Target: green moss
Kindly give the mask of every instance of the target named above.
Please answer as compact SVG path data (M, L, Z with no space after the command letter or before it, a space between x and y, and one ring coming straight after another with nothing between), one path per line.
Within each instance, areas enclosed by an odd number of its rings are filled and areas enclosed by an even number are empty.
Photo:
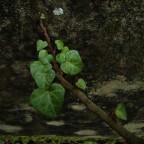
M31 143L36 144L65 144L65 143L70 144L77 144L86 143L95 144L93 143L98 144L107 144L105 143L114 141L113 139L102 137L93 138L81 137L70 137L54 136L0 136L0 144L10 143L15 144L27 144Z

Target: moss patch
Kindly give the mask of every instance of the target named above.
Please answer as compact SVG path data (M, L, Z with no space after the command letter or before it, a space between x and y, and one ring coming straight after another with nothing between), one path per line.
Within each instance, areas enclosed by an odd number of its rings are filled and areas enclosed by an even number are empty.
M0 139L0 144L82 144L80 143L87 144L121 144L123 143L116 141L118 140L102 137L96 137L92 138L86 137L70 137L54 136L1 136Z

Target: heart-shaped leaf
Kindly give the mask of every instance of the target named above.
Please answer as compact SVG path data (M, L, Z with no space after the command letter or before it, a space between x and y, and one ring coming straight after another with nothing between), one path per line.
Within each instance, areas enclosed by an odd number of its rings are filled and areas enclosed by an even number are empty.
M60 53L56 55L56 61L61 64L61 63L65 62L65 53Z
M31 63L30 66L30 70L33 77L38 87L44 89L50 85L54 79L55 77L55 72L56 71L52 70L52 65L49 63L48 63L44 65L39 61L35 61Z
M38 40L37 43L37 51L39 51L48 46L48 43L46 41Z
M80 78L76 83L76 86L83 90L87 89L86 88L86 84L84 80Z
M63 49L64 45L63 41L59 40L55 40L55 44L56 44L58 50L59 50Z
M43 64L47 64L52 62L53 60L53 55L51 54L47 54L49 53L45 50L40 50L39 52L39 56L38 54L39 59L42 63Z
M64 46L62 50L62 53L65 53L69 51L69 48L66 46Z
M63 48L61 52L62 53L57 54L56 57L56 61L61 64L61 63L65 62L66 53L69 51L69 48L66 46L64 47Z
M126 109L124 104L120 103L117 105L116 111L115 109L115 113L117 117L118 118L122 120L127 120L127 114Z
M54 83L50 86L48 91L46 91L42 89L37 89L32 92L34 93L32 93L30 98L30 102L34 108L35 108L40 112L46 116L52 118L56 117L60 112L63 104L64 100L65 89L62 86L62 85Z
M70 75L75 75L79 73L82 69L83 68L83 64L80 56L78 52L79 51L73 50L68 51L65 55L65 61L60 65L62 66L60 66L63 72Z
M44 89L50 86L53 81L55 77L55 71L51 69L52 70L50 70L46 72L42 71L44 72L40 71L36 72L34 75L34 79L36 83L39 88Z
M45 15L46 14L42 13L41 12L40 19L44 20L45 19Z
M47 56L48 54L47 50L40 50L38 55L39 59L40 59Z
M35 61L31 63L30 66L30 71L34 79L34 74L37 72L49 72L47 71L52 69L52 65L49 63L48 63L45 65L44 65L39 61Z

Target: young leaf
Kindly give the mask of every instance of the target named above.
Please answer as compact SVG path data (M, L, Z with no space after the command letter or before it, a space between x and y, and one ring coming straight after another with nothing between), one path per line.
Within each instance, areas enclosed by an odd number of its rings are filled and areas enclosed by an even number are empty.
M47 50L40 50L38 55L39 59L40 59L47 56L48 54Z
M83 90L87 89L86 88L86 84L84 80L80 78L76 83L76 86Z
M62 105L63 105L64 99L65 90L62 86L62 85L54 83L50 86L48 91L46 91L42 89L38 89L34 90L32 94L31 93L30 102L34 108L35 108L41 113L50 118L54 118L55 117L60 113Z
M39 51L43 49L48 46L48 43L46 41L38 40L37 43L37 51Z
M52 54L47 54L49 53L45 50L40 50L39 53L38 58L39 56L39 60L44 64L47 64L52 62L53 58Z
M63 72L70 75L75 75L79 73L82 69L83 68L83 64L81 58L79 54L76 50L72 50L68 51L65 55L65 61L60 65L62 66L60 66Z
M64 45L63 41L59 40L55 40L55 44L56 44L58 50L59 50L63 49Z
M56 55L56 61L61 64L61 63L65 62L65 53L60 53Z
M124 104L120 103L117 105L116 111L115 109L115 113L117 117L118 118L122 120L127 120L127 114L126 109Z
M69 51L69 48L66 46L64 46L62 50L62 53L65 53Z
M45 15L46 14L42 13L41 12L40 19L44 20L45 19Z
M62 53L57 54L56 59L57 62L61 64L61 63L65 62L66 53L70 50L69 49L66 45L65 48L64 46L61 52Z

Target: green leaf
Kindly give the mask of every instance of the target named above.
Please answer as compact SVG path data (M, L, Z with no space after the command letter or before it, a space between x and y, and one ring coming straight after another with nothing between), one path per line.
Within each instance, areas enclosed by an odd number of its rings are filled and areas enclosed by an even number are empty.
M34 77L34 79L36 83L39 88L44 89L50 86L53 81L55 77L55 71L51 69L52 70L46 71L48 72L41 71L35 72Z
M69 51L69 48L66 46L64 46L62 50L62 53L65 53Z
M84 80L80 78L76 83L76 86L83 90L87 89L86 88L86 84Z
M65 62L65 53L60 53L56 55L56 61L61 64L61 63Z
M59 40L55 40L55 44L56 44L58 50L59 50L63 49L64 45L63 41Z
M39 56L39 60L44 64L47 64L52 62L53 58L52 54L47 54L49 53L45 50L40 50L39 53L38 58Z
M34 78L34 74L37 72L49 72L47 71L52 69L52 66L49 62L47 65L43 65L40 61L35 61L31 63L30 66L30 71L32 75L33 79Z
M48 54L47 50L40 50L38 55L39 59L47 56Z
M33 77L38 87L44 89L50 85L54 79L55 77L55 73L52 69L52 65L49 63L45 65L44 65L39 61L35 61L31 63L30 66L30 70Z
M118 118L122 120L127 120L127 114L126 109L124 104L120 103L117 105L116 111L115 109L115 113L117 117Z
M83 64L81 58L79 54L76 50L72 50L68 51L65 55L65 61L60 65L62 66L60 66L63 72L70 75L75 75L79 73L82 69L83 68Z
M53 60L53 55L52 54L48 54L48 57L50 64Z
M66 45L65 48L64 46L61 52L62 53L57 54L56 59L57 62L61 64L61 63L65 62L66 53L70 50L69 49Z
M31 63L30 66L30 71L32 75L33 79L34 77L34 75L36 71L43 71L44 67L40 61L35 61Z
M64 100L65 89L62 86L62 85L54 83L54 84L51 85L48 91L46 91L42 89L38 89L34 90L32 94L31 93L30 102L34 108L36 108L39 112L48 117L53 118L55 117L60 113Z
M41 12L40 19L44 20L45 19L45 15L46 14L42 13Z
M37 51L39 51L43 49L48 46L48 43L46 41L38 40L37 43Z

